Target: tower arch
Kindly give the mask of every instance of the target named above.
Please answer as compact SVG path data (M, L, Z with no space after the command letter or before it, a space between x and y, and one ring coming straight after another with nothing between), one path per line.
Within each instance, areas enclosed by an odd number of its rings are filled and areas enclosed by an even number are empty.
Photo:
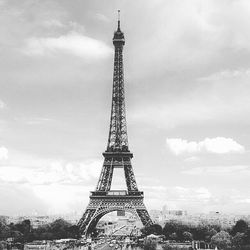
M102 218L106 215L110 213L123 210L125 213L129 213L138 218L138 215L135 209L133 208L127 208L124 210L120 207L112 207L110 208L104 209L96 214L97 215L94 215L92 219L86 229L86 235L90 235L96 227L98 223L101 219Z

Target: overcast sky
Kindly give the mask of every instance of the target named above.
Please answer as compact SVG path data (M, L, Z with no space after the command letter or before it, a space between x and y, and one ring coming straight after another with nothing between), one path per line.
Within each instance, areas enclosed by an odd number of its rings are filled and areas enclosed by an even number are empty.
M139 188L145 192L145 203L149 209L161 209L164 204L170 209L183 209L192 212L204 212L213 211L247 213L250 208L250 191L249 187L250 167L250 0L188 0L120 1L73 0L0 0L0 160L0 214L12 215L37 213L41 214L68 213L74 211L83 212L89 200L89 191L95 189L103 161L102 152L106 149L110 116L114 49L111 38L117 25L117 9L121 9L121 28L125 35L126 43L124 49L125 79L127 118L130 149L134 154L132 162ZM123 180L122 172L115 172L113 189Z

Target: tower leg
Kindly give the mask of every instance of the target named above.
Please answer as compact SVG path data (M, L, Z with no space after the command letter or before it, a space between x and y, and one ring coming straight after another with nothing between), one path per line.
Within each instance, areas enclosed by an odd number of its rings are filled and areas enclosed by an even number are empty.
M99 179L96 190L101 191L103 191L110 190L111 186L111 185L113 174L112 160L108 159L105 159L103 165L103 166Z
M144 209L136 209L138 215L143 225L144 226L148 226L153 224L153 223L146 208Z
M134 174L131 164L124 166L124 171L125 175L126 183L128 190L129 191L136 191L138 190L137 185L136 183ZM129 161L130 163L130 160Z
M93 217L96 211L96 209L89 209L87 208L82 217L78 223L79 230L81 233L85 233L87 228Z

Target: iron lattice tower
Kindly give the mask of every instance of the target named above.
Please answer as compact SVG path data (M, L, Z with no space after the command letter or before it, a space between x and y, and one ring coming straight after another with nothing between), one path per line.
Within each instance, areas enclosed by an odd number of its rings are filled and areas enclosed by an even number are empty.
M90 233L96 226L101 217L110 212L122 210L123 211L129 212L140 218L144 226L152 224L152 222L143 201L143 192L138 190L138 189L131 163L131 159L133 155L129 150L128 143L128 139L126 122L125 107L124 79L123 68L123 47L125 43L124 35L120 28L120 18L118 18L118 26L117 31L114 32L113 43L115 48L113 81L112 102L110 125L107 149L103 154L104 158L104 161L101 173L95 191L91 192L90 197L90 201L82 217L78 223L79 228L81 233L86 235ZM111 186L114 168L124 168L127 190L111 190Z

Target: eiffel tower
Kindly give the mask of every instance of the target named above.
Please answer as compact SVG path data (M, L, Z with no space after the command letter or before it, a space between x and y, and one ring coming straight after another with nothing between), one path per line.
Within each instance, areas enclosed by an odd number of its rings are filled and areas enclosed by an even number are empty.
M101 217L108 213L115 211L123 211L131 213L135 216L140 219L144 226L151 225L152 221L144 204L143 200L144 196L142 191L139 191L137 185L131 163L131 159L134 155L129 151L128 144L128 140L126 123L125 108L124 78L123 69L123 47L125 43L124 35L120 28L120 23L119 10L118 13L118 26L117 31L114 31L113 44L115 48L114 65L113 82L112 103L110 125L107 149L103 154L104 158L104 161L102 169L96 188L96 190L91 192L89 203L82 217L78 223L79 230L83 234L88 235L93 231ZM124 168L127 190L111 190L111 186L114 168Z

